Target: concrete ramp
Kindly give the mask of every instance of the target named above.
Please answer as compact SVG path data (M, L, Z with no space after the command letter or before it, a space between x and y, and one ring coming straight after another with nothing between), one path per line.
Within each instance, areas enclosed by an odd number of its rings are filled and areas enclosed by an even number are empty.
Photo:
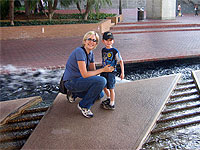
M7 123L7 121L8 121L17 117L21 115L25 109L26 109L42 101L42 98L40 96L36 96L34 97L24 98L20 99L12 100L0 102L0 126L1 126Z
M52 106L47 113L42 119L25 144L22 149L72 149L135 149L139 148L142 142L149 132L168 97L174 87L180 76L178 75L170 75L162 77L119 84L116 85L116 110L112 111L100 108L100 101L97 101L92 108L94 115L94 117L90 119L84 118L77 107L78 101L72 104L68 103L64 95L58 94Z
M192 74L193 77L195 81L196 86L197 85L199 93L200 93L200 70L195 70L197 71L193 71Z

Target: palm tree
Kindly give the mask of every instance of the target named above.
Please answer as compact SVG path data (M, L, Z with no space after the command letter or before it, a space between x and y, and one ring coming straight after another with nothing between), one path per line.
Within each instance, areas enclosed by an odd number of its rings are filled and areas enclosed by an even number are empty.
M34 9L36 6L38 2L39 4L42 8L44 10L44 8L42 4L42 1L41 0L26 0L24 1L25 3L25 11L27 18L30 14L30 11ZM47 4L48 6L48 16L50 21L51 21L54 14L55 9L56 10L58 2L58 0L43 0L43 2ZM46 12L44 11L45 15L47 16Z
M87 0L86 8L84 16L84 20L87 20L89 12L92 11L93 5L97 14L98 14L100 9L100 6L108 4L108 5L112 5L112 4L111 0Z
M25 8L25 14L27 18L29 18L31 11L32 10L33 10L37 7L37 3L41 1L42 0L24 0Z
M55 9L56 10L58 2L58 0L47 0L48 8L48 12L49 20L51 21L53 17L54 13Z
M84 20L87 20L88 16L90 11L92 11L92 7L95 3L95 0L87 0L86 9L84 15Z
M68 7L73 4L76 4L77 8L81 14L81 11L82 13L80 5L82 1L83 0L60 0L61 5L67 8Z
M14 0L10 0L9 3L9 16L11 25L14 25Z
M93 10L93 7L98 15L100 8L100 6L102 6L108 4L108 5L112 5L112 4L111 0L87 0L86 2L86 6L84 16L84 20L87 20L88 18L89 13ZM74 4L76 4L77 8L80 12L81 13L82 13L80 5L83 1L84 0L60 0L62 6L67 7L69 7L69 5Z
M97 15L97 19L99 19L99 17L100 7L103 6L107 5L111 6L112 4L111 0L96 0L94 4L96 6L94 7Z
M30 13L30 0L24 0L25 8L25 14L27 18L29 17Z

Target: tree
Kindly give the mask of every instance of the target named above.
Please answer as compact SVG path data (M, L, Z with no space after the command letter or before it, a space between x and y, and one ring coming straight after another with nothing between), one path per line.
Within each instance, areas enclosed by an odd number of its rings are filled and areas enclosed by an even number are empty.
M76 4L77 8L81 14L81 11L82 13L80 5L82 0L60 0L61 5L67 8L68 7L73 4Z
M49 20L51 21L53 17L54 13L55 9L56 10L58 2L58 0L47 0L48 8L48 12Z
M99 19L99 14L101 6L103 6L107 5L111 6L112 4L111 0L95 0L94 6L96 7L94 7L97 15L97 19Z
M9 14L9 1L5 0L0 0L0 10L1 8L0 15L0 19L6 19L6 18Z
M30 0L24 0L25 8L25 14L27 18L30 16Z
M97 16L98 16L100 8L100 6L107 5L105 4L112 5L111 0L87 0L86 2L86 6L84 14L84 20L87 20L88 18L89 13L93 10L95 10L97 14ZM68 7L72 4L76 4L77 8L81 14L82 12L80 5L80 4L84 2L84 0L60 0L62 6L67 7Z
M11 25L14 25L14 0L10 0L9 3L9 16Z
M8 0L10 1L6 0L2 0L0 4L1 4L1 9L3 8L3 10L1 10L3 13L0 13L4 15L1 17L6 17L7 14L9 15L10 23L12 25L14 25L14 10L15 6L18 7L22 6L20 5L22 4L18 1L20 0ZM9 5L9 9L7 9L8 4L7 6L8 3ZM9 11L7 13L5 11Z
M97 14L98 14L101 6L104 5L108 4L106 5L112 5L112 4L111 0L87 0L86 8L84 16L84 20L87 20L89 12L91 12L93 9L93 5Z
M25 14L28 19L30 15L32 10L33 10L37 7L37 3L41 0L24 0L25 8Z
M58 0L43 0L43 2L42 4L42 0L26 0L24 1L25 5L25 13L27 17L30 16L31 10L34 10L37 6L38 3L42 9L43 10L44 10L45 15L48 16L49 19L51 21L53 17L54 13L55 9L56 10L58 2ZM48 15L46 14L43 4L44 3L47 4L48 10Z
M92 11L92 7L95 3L95 0L87 0L86 9L84 15L84 20L87 20L88 16L90 11Z
M82 13L80 5L81 1L79 1L77 0L76 4L77 8L78 9L80 13Z

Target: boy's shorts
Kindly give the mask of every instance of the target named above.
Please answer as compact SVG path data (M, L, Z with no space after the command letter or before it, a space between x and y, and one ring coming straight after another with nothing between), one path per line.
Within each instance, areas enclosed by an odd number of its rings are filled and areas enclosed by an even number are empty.
M113 72L104 72L100 74L102 75L101 76L105 77L107 81L106 87L108 88L106 89L114 89L116 81L115 77L115 73Z

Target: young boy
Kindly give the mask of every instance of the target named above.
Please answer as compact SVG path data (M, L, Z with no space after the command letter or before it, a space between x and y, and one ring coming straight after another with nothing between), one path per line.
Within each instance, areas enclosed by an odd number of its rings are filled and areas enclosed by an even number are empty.
M114 89L116 81L115 79L116 71L117 73L116 67L118 62L120 62L121 73L120 75L121 81L124 77L124 66L122 58L118 50L112 46L114 43L114 38L112 33L110 32L106 32L103 34L103 38L102 41L105 46L102 50L102 63L103 67L109 64L110 65L114 67L116 69L112 72L108 72L110 73L104 72L100 75L104 77L105 77L107 81L107 84L105 88L104 87L104 91L107 97L106 100L102 101L101 105L104 109L108 109L113 110L115 109L115 93Z

